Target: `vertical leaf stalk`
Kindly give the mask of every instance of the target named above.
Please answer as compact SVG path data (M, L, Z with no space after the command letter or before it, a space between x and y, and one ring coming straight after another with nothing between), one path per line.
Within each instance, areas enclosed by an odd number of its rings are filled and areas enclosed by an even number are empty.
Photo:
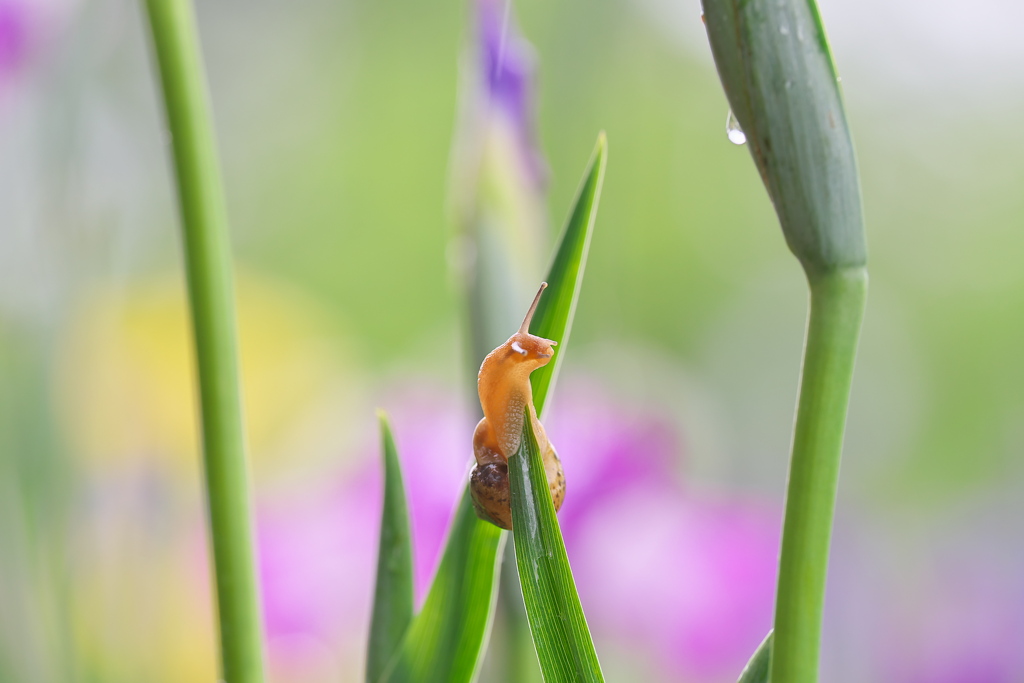
M171 140L184 238L184 255L197 363L208 512L214 564L220 630L222 678L228 683L260 683L264 680L261 623L255 563L248 466L245 453L239 385L233 285L227 219L194 14L189 0L147 0L146 4Z
M820 636L830 542L842 447L853 369L867 290L867 273L864 267L833 270L823 274L809 273L810 309L790 467L777 590L770 681L777 683L815 683L818 675Z
M820 634L830 538L849 392L866 291L866 244L856 159L834 64L814 0L702 0L709 40L728 102L747 136L748 146L778 215L785 239L807 274L812 296L790 468L769 679L775 683L813 683L817 680Z

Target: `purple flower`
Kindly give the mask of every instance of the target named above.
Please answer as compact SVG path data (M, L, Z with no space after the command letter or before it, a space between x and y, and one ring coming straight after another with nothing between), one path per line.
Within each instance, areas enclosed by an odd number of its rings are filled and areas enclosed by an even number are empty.
M966 533L947 523L940 537L925 540L923 549L916 543L918 556L904 555L904 572L893 572L883 579L882 591L870 596L876 606L871 625L861 623L861 629L872 627L874 638L867 646L881 656L881 667L890 680L911 683L1015 683L1024 677L1024 652L1019 644L1024 628L1024 557L995 532L1004 520L992 518L973 521Z
M473 38L463 63L459 93L459 112L453 142L451 191L457 226L461 234L471 237L475 250L482 249L480 231L492 231L503 248L498 253L518 265L512 270L532 270L526 264L541 260L538 251L543 240L545 225L543 195L547 174L545 161L538 148L535 123L536 97L534 50L520 33L513 16L511 3L503 0L476 0ZM534 290L538 274L530 273L526 289Z
M27 68L32 60L46 43L50 42L63 26L76 0L0 0L0 93L6 84L14 79Z
M520 34L514 20L510 0L474 0L473 7L472 35L460 68L458 115L453 137L450 169L449 198L454 230L448 261L460 284L470 316L470 352L481 357L503 341L521 318L525 293L534 292L542 276L540 267L547 249L546 166L538 147L535 126L535 61L532 48Z
M520 150L535 180L541 183L545 175L545 165L536 147L535 114L535 82L536 60L532 46L521 36L513 16L511 0L478 0L476 21L477 41L477 67L484 108L489 116L503 119L509 124L519 143Z
M26 59L30 42L30 26L31 20L30 9L26 3L15 0L0 0L0 76L16 71L22 66Z

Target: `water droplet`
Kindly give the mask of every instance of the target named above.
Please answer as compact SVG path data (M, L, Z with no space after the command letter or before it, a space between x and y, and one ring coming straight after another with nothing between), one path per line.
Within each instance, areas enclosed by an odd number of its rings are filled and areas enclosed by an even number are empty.
M789 35L789 30L787 26L783 25L779 28L780 35L787 36Z
M785 82L785 87L787 90L791 88L793 84L792 80L787 79Z
M737 145L743 145L746 141L746 136L731 109L730 109L727 116L726 130L729 141Z

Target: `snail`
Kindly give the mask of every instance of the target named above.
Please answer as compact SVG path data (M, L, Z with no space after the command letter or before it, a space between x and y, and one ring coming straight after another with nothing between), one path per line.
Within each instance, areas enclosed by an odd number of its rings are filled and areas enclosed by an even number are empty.
M486 356L478 373L478 390L484 415L474 431L473 448L476 464L471 473L470 486L474 508L478 517L505 529L512 529L508 469L508 458L519 450L525 408L529 410L555 509L559 510L564 499L565 481L561 463L536 413L529 376L532 371L547 364L551 359L556 342L530 334L529 326L547 283L542 284L519 330L503 344Z

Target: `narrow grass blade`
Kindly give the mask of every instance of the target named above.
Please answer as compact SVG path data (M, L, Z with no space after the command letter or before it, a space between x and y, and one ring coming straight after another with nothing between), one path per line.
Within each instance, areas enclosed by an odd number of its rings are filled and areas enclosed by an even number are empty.
M772 632L769 633L758 647L739 677L738 683L766 683L768 682L773 636Z
M415 618L395 660L381 681L395 683L444 681L453 683L472 681L479 663L482 646L489 628L496 596L496 575L499 552L505 541L504 532L495 526L480 520L475 516L467 488L460 501L439 568L422 610Z
M561 365L560 360L565 351L580 290L603 183L606 161L607 141L605 133L601 132L577 194L572 211L564 229L547 276L548 289L540 301L531 330L536 335L557 341L558 345L550 362L532 373L531 381L536 409L540 413Z
M394 440L385 413L379 412L381 430L384 471L384 494L375 593L367 657L366 680L370 683L377 682L399 648L413 616L413 570L410 525L401 468Z
M468 683L476 673L490 628L495 603L500 553L505 541L505 532L476 518L467 486L457 508L441 562L421 612L415 616L397 655L381 679L381 683ZM581 283L604 171L606 142L603 133L588 166L568 223L559 241L548 277L549 286L534 317L533 332L561 341L552 362L532 375L557 365L564 352ZM542 386L533 383L536 411L542 411L552 385L550 371ZM470 437L467 433L467 455L470 448Z
M602 682L603 675L575 586L549 490L548 482L528 411L527 410L519 452L509 459L509 475L515 549L521 585L537 652L546 683Z
M145 7L150 24L173 155L184 241L184 254L197 364L206 488L220 631L222 679L234 683L259 683L264 680L263 644L249 486L249 469L245 451L239 380L232 270L226 211L194 14L190 0L147 0Z

